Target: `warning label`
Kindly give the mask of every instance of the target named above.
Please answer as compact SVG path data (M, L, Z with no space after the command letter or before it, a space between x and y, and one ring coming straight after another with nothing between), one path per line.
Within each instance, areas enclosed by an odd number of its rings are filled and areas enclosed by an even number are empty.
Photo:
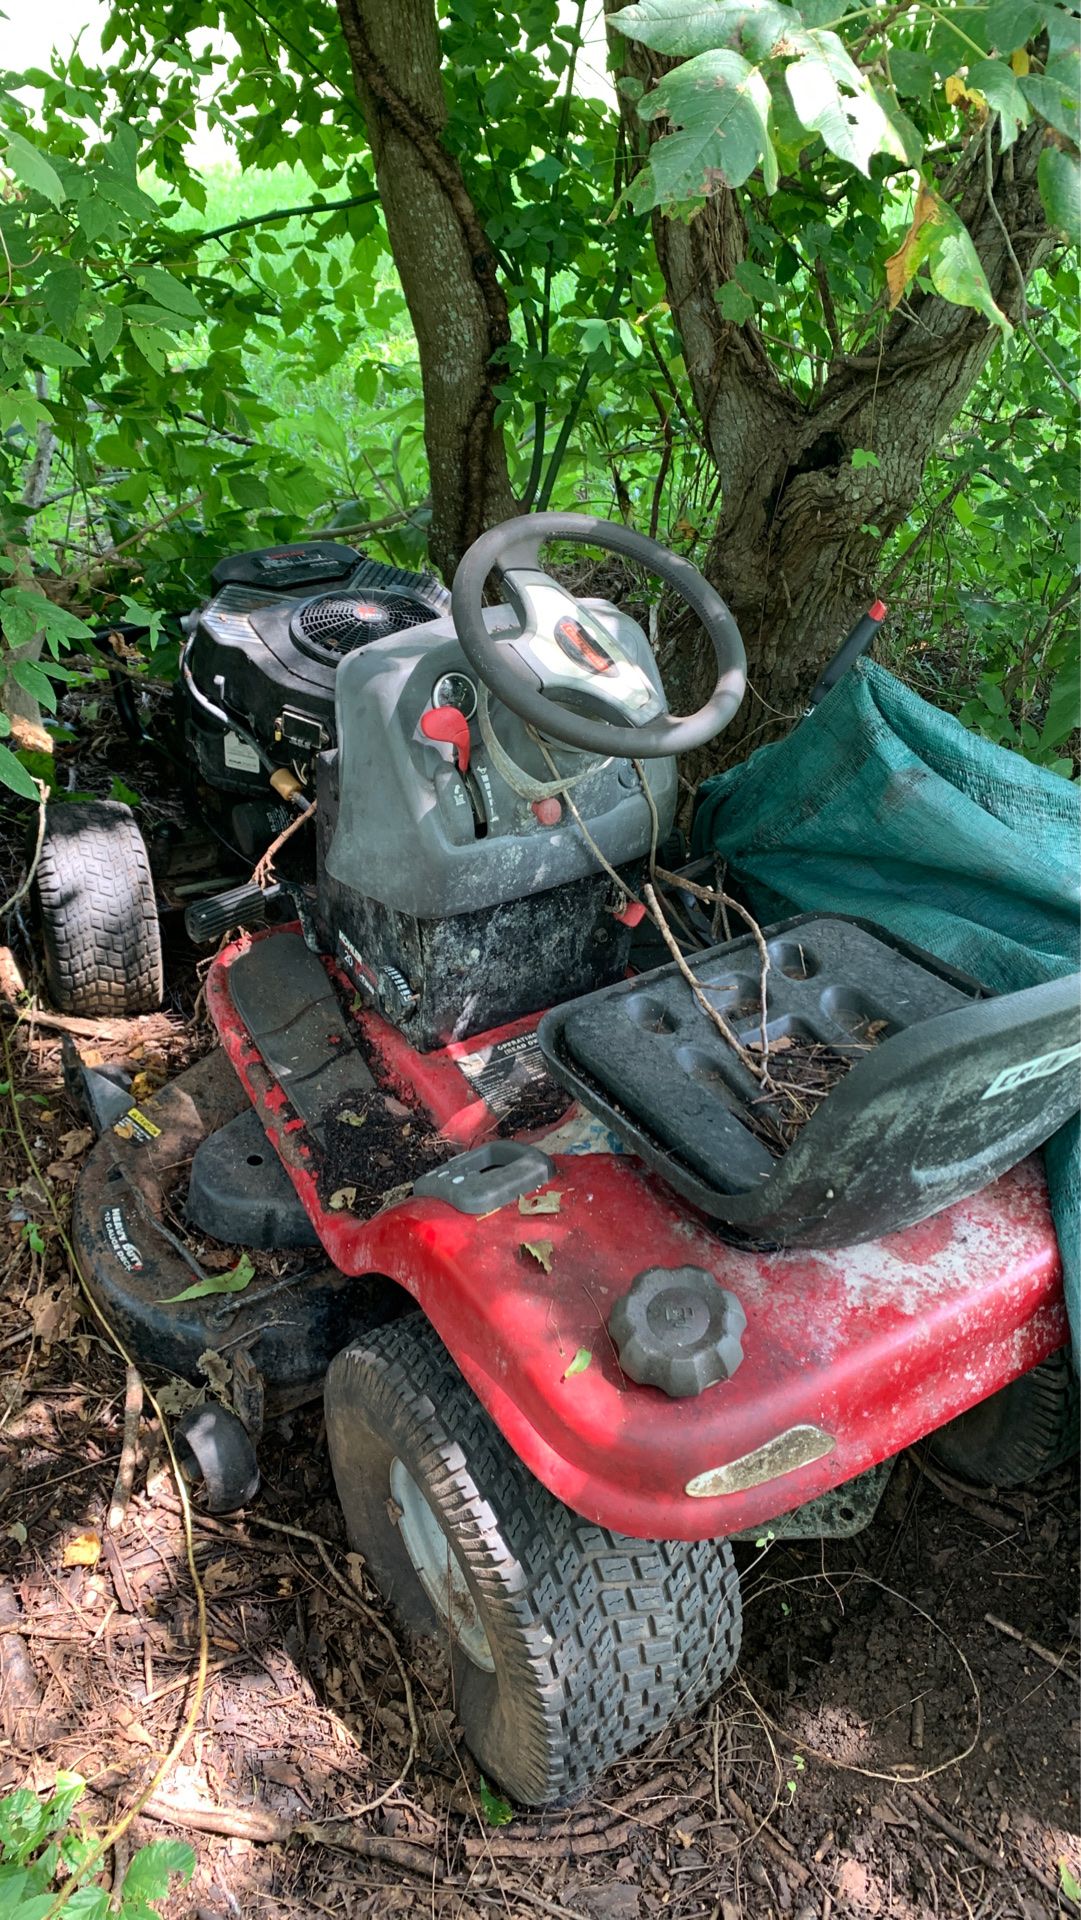
M121 1266L128 1272L142 1271L143 1264L140 1251L128 1236L122 1210L117 1206L105 1210L103 1214L103 1226L110 1248Z
M524 1034L501 1041L479 1052L457 1056L456 1063L477 1094L493 1112L502 1115L518 1104L526 1090L543 1088L549 1083L534 1030Z
M378 985L377 976L371 967L364 960L359 951L343 932L339 931L338 938L338 957L345 971L359 989L375 995Z
M223 757L226 767L236 771L260 773L261 765L258 754L250 744L232 731L227 731L223 739Z
M160 1136L161 1129L137 1108L132 1106L113 1127L114 1134L122 1140L150 1142Z

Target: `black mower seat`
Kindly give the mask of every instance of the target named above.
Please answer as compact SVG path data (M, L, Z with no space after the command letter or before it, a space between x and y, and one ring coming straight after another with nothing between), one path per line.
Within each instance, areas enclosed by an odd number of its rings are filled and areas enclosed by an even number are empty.
M986 1185L1045 1141L1081 1104L1077 1065L1081 1050L1081 975L997 997L928 954L859 919L805 915L768 929L767 1034L771 1047L788 1037L818 1043L855 1061L787 1146L766 1146L750 1119L771 1116L769 1098L707 1017L674 962L549 1011L539 1027L540 1048L550 1071L672 1186L717 1221L726 1238L758 1248L856 1244L911 1225ZM760 1036L760 961L749 933L692 958L690 968L745 1047Z

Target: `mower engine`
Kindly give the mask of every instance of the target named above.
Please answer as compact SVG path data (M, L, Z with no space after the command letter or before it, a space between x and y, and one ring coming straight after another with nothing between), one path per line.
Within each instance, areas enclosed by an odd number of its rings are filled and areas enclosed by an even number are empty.
M367 559L353 547L321 539L284 548L257 550L222 559L212 572L213 597L192 619L180 666L185 737L194 767L227 816L229 838L253 860L290 819L281 791L307 784L314 756L335 743L334 692L338 664L357 649L445 614L451 597L434 576L401 570ZM268 783L278 773L277 792Z

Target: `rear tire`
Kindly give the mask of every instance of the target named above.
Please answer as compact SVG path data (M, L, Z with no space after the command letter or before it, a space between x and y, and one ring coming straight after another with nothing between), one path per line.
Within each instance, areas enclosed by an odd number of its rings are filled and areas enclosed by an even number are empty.
M1077 1377L1068 1351L1064 1349L961 1415L932 1435L931 1455L948 1470L979 1486L1020 1487L1062 1464L1079 1450L1079 1398Z
M129 1015L152 1011L160 1005L163 988L162 954L154 885L145 845L129 807L115 801L49 806L36 879L48 989L57 1011L80 1015Z
M448 1646L454 1667L456 1706L467 1744L485 1773L524 1805L550 1805L577 1797L612 1763L710 1696L732 1670L738 1654L741 1616L738 1580L729 1543L658 1542L626 1538L576 1516L532 1478L473 1395L423 1315L411 1314L364 1336L334 1358L325 1387L327 1431L334 1474L351 1544L364 1558L366 1570L406 1625Z

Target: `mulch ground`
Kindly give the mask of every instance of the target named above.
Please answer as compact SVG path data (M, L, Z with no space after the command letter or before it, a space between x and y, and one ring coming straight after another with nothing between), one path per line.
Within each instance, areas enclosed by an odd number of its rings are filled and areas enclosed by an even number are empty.
M198 1559L209 1602L211 1676L197 1732L164 1787L156 1818L140 1817L123 1848L175 1833L197 1846L196 1880L166 1907L171 1920L234 1916L571 1916L575 1920L738 1920L747 1917L1028 1920L1065 1911L1059 1862L1078 1876L1078 1484L1070 1469L1023 1493L977 1492L947 1478L916 1453L901 1458L872 1527L849 1542L742 1548L746 1616L740 1672L700 1717L677 1724L572 1809L493 1828L483 1819L479 1776L455 1733L450 1671L440 1649L400 1633L347 1554L316 1407L275 1422L262 1447L263 1489L250 1514L196 1523ZM81 1309L60 1241L42 1212L6 1105L0 1131L0 1682L0 1789L49 1786L62 1766L87 1778L86 1816L101 1830L134 1798L175 1736L189 1698L197 1632L178 1504L153 1421L144 1420L134 1494L123 1526L111 1536L104 1524L121 1446L125 1369ZM63 1208L90 1140L60 1090L60 1032L24 1024L13 1041L25 1128ZM168 1016L154 1027L80 1042L145 1074L147 1091L211 1041L197 1014L198 972L189 955L173 969ZM80 1535L104 1543L95 1564L78 1564ZM420 1736L412 1766L406 1675ZM183 1405L187 1390L166 1384L166 1410ZM329 1822L330 1840L296 1832Z

